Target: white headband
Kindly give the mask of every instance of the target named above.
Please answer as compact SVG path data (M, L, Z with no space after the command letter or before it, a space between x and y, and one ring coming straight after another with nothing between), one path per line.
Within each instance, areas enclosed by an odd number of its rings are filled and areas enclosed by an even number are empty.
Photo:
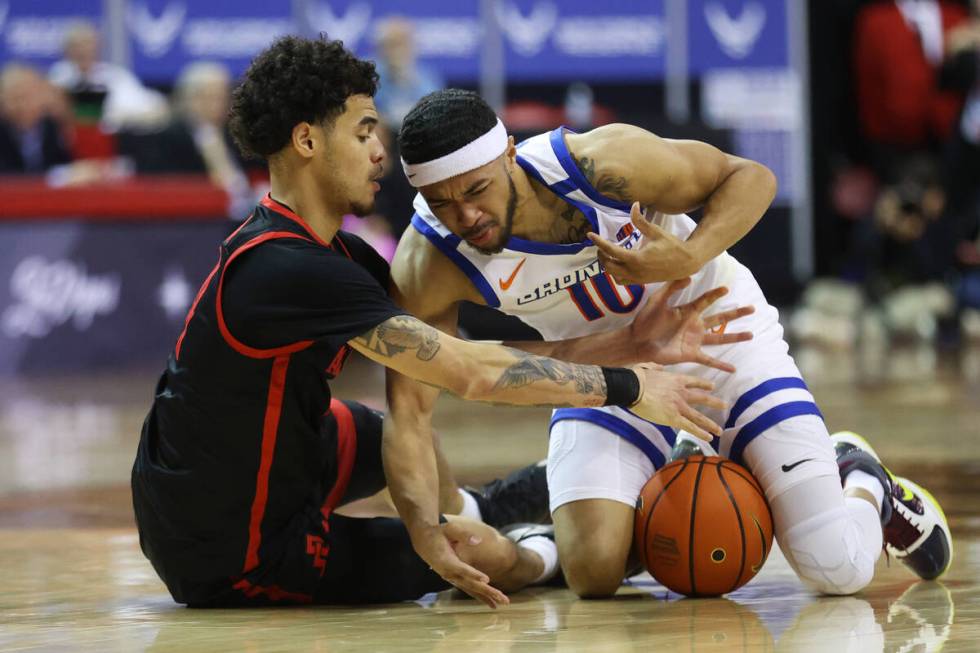
M406 163L402 158L402 166L410 184L416 188L429 185L464 173L489 163L506 151L508 141L505 127L499 119L492 129L475 140L448 154L427 162L412 164Z

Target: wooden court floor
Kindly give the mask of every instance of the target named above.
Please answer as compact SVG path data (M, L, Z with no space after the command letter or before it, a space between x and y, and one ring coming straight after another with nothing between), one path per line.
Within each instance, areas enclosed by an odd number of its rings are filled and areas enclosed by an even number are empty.
M941 582L917 582L899 563L882 561L871 587L851 598L818 598L804 589L776 550L756 580L724 599L680 599L645 576L632 579L612 601L579 601L565 589L534 589L513 595L511 605L494 612L449 591L417 602L364 608L297 608L258 610L192 610L175 605L140 552L132 518L127 480L140 424L152 392L155 373L115 373L90 376L0 381L0 618L0 651L375 651L797 651L980 651L980 348L941 353L930 347L854 353L796 349L796 355L832 429L853 429L868 436L894 472L912 477L933 491L950 516L956 550L953 566ZM462 482L479 482L545 456L547 411L480 406L444 399L437 420L447 452ZM383 377L376 368L355 361L335 394L377 404Z

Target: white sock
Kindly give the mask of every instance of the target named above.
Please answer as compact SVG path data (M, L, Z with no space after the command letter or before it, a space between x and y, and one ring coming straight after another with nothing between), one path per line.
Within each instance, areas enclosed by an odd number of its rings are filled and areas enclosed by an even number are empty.
M473 495L469 492L459 487L458 491L463 500L463 506L459 514L459 516L477 520L483 522L482 514L478 503Z
M863 489L871 493L874 497L880 514L882 504L884 500L884 489L880 481L874 476L866 472L859 470L852 470L846 477L844 484L845 491L852 488L858 488Z
M534 535L517 542L517 546L531 551L537 554L541 559L543 563L543 572L534 580L530 584L539 584L548 581L554 576L558 569L558 554L556 545L554 541L547 537L539 535Z

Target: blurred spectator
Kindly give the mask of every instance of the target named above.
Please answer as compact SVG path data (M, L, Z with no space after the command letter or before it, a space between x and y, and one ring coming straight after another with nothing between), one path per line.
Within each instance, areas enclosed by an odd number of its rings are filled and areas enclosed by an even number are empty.
M952 30L967 20L965 7L947 0L892 0L866 6L858 14L854 37L854 66L859 119L863 134L871 148L872 162L880 176L891 177L896 155L947 141L961 106L961 94L940 89L938 79L944 56L944 43Z
M57 111L57 92L32 68L19 64L7 64L0 73L0 173L7 174L25 173L42 174L55 165L69 163L71 157L63 137L62 130L53 116Z
M374 100L382 120L379 131L388 152L385 164L385 176L381 181L381 189L376 199L376 211L388 222L391 231L397 239L407 226L413 212L412 204L416 191L408 183L401 170L396 135L399 129L403 118L420 98L444 87L444 82L434 70L418 63L415 49L414 28L410 20L402 17L389 17L378 22L375 37L378 57L376 63L380 81Z
M144 86L134 74L124 68L100 60L100 39L96 28L89 22L78 22L67 31L64 44L64 58L53 65L49 74L50 81L63 89L73 98L77 121L84 123L100 123L104 131L113 132L124 126L157 124L166 119L168 109L165 96Z
M960 241L958 252L959 262L968 266L980 266L980 245L977 240L980 227L980 0L974 0L972 19L950 33L946 48L947 56L943 71L943 83L949 87L968 93L967 99L947 151L946 175L950 209L955 223L956 235Z
M900 171L896 183L884 188L878 197L875 207L874 215L876 228L890 238L899 243L907 243L920 239L924 234L929 224L938 220L945 207L945 195L939 176L937 167L931 159L923 155L919 158L907 160L906 164Z
M139 173L194 173L207 174L215 185L221 186L228 192L234 209L230 215L244 214L253 198L246 170L248 166L233 143L227 128L227 116L229 107L232 79L229 71L223 64L211 62L195 62L186 66L179 75L175 85L173 101L174 106L173 117L162 130L149 132L134 130L125 130L119 134L119 151L133 160Z
M947 189L949 197L950 215L956 241L956 260L961 270L958 291L961 312L960 319L960 331L965 338L980 341L980 0L974 0L972 19L950 34L947 44L947 58L943 73L943 83L968 93L967 100L948 148L946 162Z
M881 330L894 334L907 333L926 340L938 333L940 322L948 317L953 301L946 285L954 265L955 229L949 214L951 203L941 163L941 152L953 136L963 103L963 91L946 83L951 45L970 15L962 3L951 0L888 0L865 5L857 14L853 37L853 71L859 129L870 168L842 166L831 190L832 204L840 215L854 220L843 268L844 278L861 283L872 304L864 309L861 329L873 322L880 322ZM843 320L854 326L851 315Z
M942 219L946 206L946 195L942 184L938 162L930 154L922 153L916 156L903 158L895 173L895 181L883 186L874 205L872 219L858 223L846 276L865 282L873 298L880 298L889 292L904 285L942 279L952 263L948 225Z
M435 71L417 62L413 26L409 20L401 17L391 17L379 22L376 39L379 57L376 63L380 81L379 89L375 97L375 103L381 116L393 131L397 132L405 115L421 97L444 87L444 82Z

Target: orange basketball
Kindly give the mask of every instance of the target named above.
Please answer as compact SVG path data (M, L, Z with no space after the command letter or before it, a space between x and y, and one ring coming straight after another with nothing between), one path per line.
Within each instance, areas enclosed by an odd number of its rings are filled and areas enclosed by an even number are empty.
M758 482L746 469L724 458L695 455L670 463L661 469L646 483L638 499L634 530L634 544L643 564L655 579L672 591L690 596L717 596L731 592L748 582L762 567L772 546L773 528L770 510Z

